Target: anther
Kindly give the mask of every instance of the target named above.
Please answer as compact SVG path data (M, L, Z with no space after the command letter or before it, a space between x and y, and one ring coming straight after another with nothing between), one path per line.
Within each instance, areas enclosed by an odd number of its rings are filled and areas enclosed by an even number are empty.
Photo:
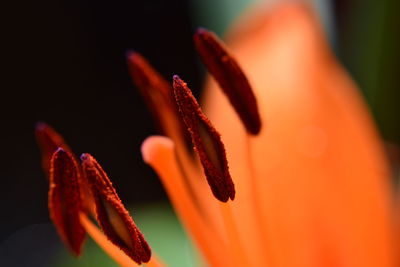
M83 242L85 238L85 231L80 222L79 215L82 208L79 186L79 166L71 154L59 147L53 154L50 163L50 173L49 177L50 183L48 204L50 217L62 239L76 256L80 255Z
M177 118L178 116L172 88L169 82L164 79L161 74L157 72L143 56L136 52L128 52L127 57L128 65L130 74L135 85L139 90L145 100L148 107L152 113L154 118L164 134L170 134L167 128L172 127L171 123L175 124L174 127L180 127L179 122L171 122L171 119Z
M190 134L194 147L198 154L209 185L215 197L222 202L226 202L230 199L233 200L235 196L235 192L234 185L229 172L224 145L221 140L220 135L212 125L208 118L203 113L199 105L185 82L176 75L173 78L173 84L176 101L182 118L185 123Z
M37 142L42 153L42 167L48 179L49 174L50 164L50 160L54 152L60 147L67 151L71 151L60 134L59 134L51 127L45 123L41 122L37 122L35 129L35 134Z
M151 251L143 236L119 198L116 191L113 186L107 175L95 159L90 154L82 154L81 157L83 170L91 186L92 192L95 202L96 218L100 226L105 234L113 244L117 246L136 262L139 264L150 261Z
M248 132L254 135L258 134L261 128L261 120L258 110L256 98L250 85L244 73L236 61L228 52L221 40L213 33L201 28L197 30L194 36L194 40L196 48L203 62L213 77L214 77L236 111Z

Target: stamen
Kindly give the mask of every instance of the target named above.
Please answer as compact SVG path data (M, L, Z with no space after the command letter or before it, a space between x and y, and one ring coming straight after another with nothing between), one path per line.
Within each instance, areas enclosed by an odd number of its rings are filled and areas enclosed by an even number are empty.
M76 156L65 142L63 137L58 133L50 126L43 122L38 122L36 125L35 132L36 138L42 153L42 166L47 178L49 177L50 165L50 160L54 152L59 148L69 152L74 159L74 161L78 161ZM81 200L83 208L91 214L94 208L93 198L86 179L83 174L80 165L77 165L79 178L78 180Z
M213 33L204 29L198 29L194 37L196 48L203 62L209 71L216 80L228 98L249 133L255 135L259 133L261 128L261 121L255 96L251 87L245 75L234 58L229 54L221 40Z
M226 202L230 199L233 200L235 196L235 192L234 185L229 172L224 146L221 140L220 135L211 124L207 117L203 114L199 105L185 82L176 75L173 78L173 84L176 101L178 105L181 116L186 125L191 136L193 145L199 156L201 162L208 182L215 197L222 202Z
M156 121L162 133L172 139L175 145L178 162L184 177L185 182L193 200L196 204L196 207L206 216L213 212L209 202L214 200L212 196L206 198L200 191L205 190L209 190L207 184L203 181L198 179L198 173L201 172L193 160L191 151L187 145L187 142L190 138L185 125L180 116L171 84L164 79L150 64L145 58L136 52L127 53L127 57L130 73L135 84L142 94ZM216 220L216 216L212 216L212 220Z
M117 194L111 182L105 172L94 158L88 154L82 154L81 158L83 170L91 186L94 199L95 199L97 220L103 231L113 244L117 246L136 262L139 264L150 261L151 251L142 234L125 208Z
M76 256L80 255L83 242L85 238L85 231L80 222L79 215L82 208L81 203L79 187L79 167L73 156L68 152L60 148L52 155L50 163L50 173L49 177L50 183L48 204L49 208L50 217L62 239Z
M48 179L50 167L50 160L54 152L60 147L67 151L71 151L65 142L62 136L59 134L51 127L45 123L41 122L37 122L35 129L35 135L39 146L42 153L42 167Z
M175 121L178 117L178 113L174 98L173 91L169 82L166 81L151 65L143 56L136 52L129 52L127 55L129 70L134 83L144 98L149 109L153 114L153 116L163 133L170 135L172 131L182 130L179 121ZM170 128L175 126L175 129Z

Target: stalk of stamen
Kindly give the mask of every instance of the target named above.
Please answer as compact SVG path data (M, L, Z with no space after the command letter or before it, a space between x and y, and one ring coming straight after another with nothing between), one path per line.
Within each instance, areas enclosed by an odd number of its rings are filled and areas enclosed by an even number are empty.
M85 174L90 183L96 206L96 218L103 231L113 244L117 246L136 262L139 264L150 261L151 252L149 247L142 234L135 224L119 198L111 182L106 174L94 158L88 154L82 154L81 158L82 162L82 167Z
M264 215L261 211L262 211L261 205L262 201L260 197L261 192L259 190L259 185L257 182L256 176L253 164L253 156L251 146L251 136L245 134L246 145L247 163L250 177L249 181L252 192L252 203L251 208L254 210L253 213L255 217L255 221L258 227L260 233L259 237L263 246L265 249L264 260L268 266L274 266L270 248L269 247L270 243L268 241L268 236L265 229L266 225L266 219Z
M250 85L244 73L236 61L228 52L221 40L213 33L204 29L198 29L194 37L196 48L203 62L211 74L216 80L228 98L248 132L254 135L259 134L261 127L261 120L258 110L256 98Z
M152 167L157 172L178 215L197 245L203 253L209 264L216 267L232 266L230 258L225 256L228 252L225 244L213 227L210 227L204 217L195 206L188 192L183 180L182 174L177 163L173 142L169 138L161 136L153 136L146 139L142 145L142 153L144 161Z
M234 222L239 228L239 234L244 249L251 266L272 266L268 248L270 244L265 245L266 241L271 240L269 235L267 240L261 231L265 232L264 225L264 221L260 220L263 215L261 214L262 210L257 208L262 206L262 200L263 196L261 188L255 188L254 181L260 187L259 181L253 179L263 179L254 175L256 170L254 165L251 161L255 159L255 155L249 156L251 148L247 147L246 138L256 142L259 137L250 135L240 127L240 122L233 112L231 114L232 108L229 106L228 99L224 98L222 91L217 89L214 81L205 95L205 105L204 110L210 117L218 128L221 127L221 134L224 139L227 151L228 161L230 164L230 169L235 179L235 186L237 189L237 197L231 204ZM227 120L234 120L227 124ZM267 222L269 227L270 222ZM254 194L256 191L258 195Z
M228 235L228 245L231 257L234 259L234 264L238 266L250 266L249 261L242 244L242 241L239 235L238 228L233 215L232 210L231 203L222 204L221 202L220 208L223 218L224 223L227 230L226 231Z
M148 267L162 267L166 265L162 263L162 262L158 256L154 255L154 252L150 260L150 261L145 264Z
M199 156L205 174L208 182L215 197L222 202L226 202L230 199L233 200L235 196L235 191L233 182L230 175L224 147L219 134L208 119L203 113L199 105L185 82L176 75L173 78L173 84L176 102L177 102L181 116L186 125L191 136L194 147Z

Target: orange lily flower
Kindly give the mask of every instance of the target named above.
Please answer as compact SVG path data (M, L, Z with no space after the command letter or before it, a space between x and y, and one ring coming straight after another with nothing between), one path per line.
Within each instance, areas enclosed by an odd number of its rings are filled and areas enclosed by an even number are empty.
M393 235L391 209L390 175L380 139L356 86L331 52L315 16L306 7L294 3L276 7L265 17L262 9L247 15L231 33L228 43L230 48L245 71L256 94L264 127L257 137L248 137L214 82L209 79L204 100L206 112L222 135L226 148L232 175L237 186L237 218L250 218L249 199L255 196L261 218L265 246L257 252L259 256L265 255L273 266L393 266ZM248 229L259 229L249 223ZM247 249L255 253L258 247ZM248 185L252 179L256 185ZM261 235L255 231L254 238Z
M142 148L143 159L157 172L179 217L208 264L212 266L237 266L308 267L331 266L356 267L377 266L388 267L394 265L393 240L393 223L389 182L390 175L380 139L355 85L331 53L315 15L304 5L297 3L284 3L271 8L258 7L244 15L228 35L227 42L229 53L213 34L205 30L199 30L195 36L196 47L204 63L214 78L208 78L202 105L203 110L191 94L187 84L175 75L172 86L161 77L144 58L136 53L129 54L128 61L133 80L146 99L165 136L151 136L144 141ZM62 238L75 253L79 254L83 240L82 229L87 232L122 266L133 266L149 260L147 266L163 266L154 254L151 259L147 244L134 223L127 213L107 176L95 160L88 154L82 155L82 165L77 164L74 156L61 137L50 128L41 125L36 132L43 151L43 166L50 169L50 213ZM186 144L186 139L190 136L198 157L193 157ZM94 214L103 233L92 223L87 214ZM81 200L81 205L69 200L71 195ZM64 181L78 189L63 186Z

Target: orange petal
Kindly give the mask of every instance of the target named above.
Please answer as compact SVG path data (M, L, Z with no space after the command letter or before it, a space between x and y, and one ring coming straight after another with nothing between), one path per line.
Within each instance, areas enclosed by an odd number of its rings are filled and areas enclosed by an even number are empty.
M74 158L70 153L60 148L52 155L50 163L50 181L49 198L48 202L50 217L62 239L70 249L76 256L80 255L82 246L85 238L85 231L79 221L79 213L81 210L81 203L78 180L79 180L79 167Z
M96 218L103 231L113 244L117 246L136 262L139 264L150 261L151 252L149 247L142 234L135 224L119 198L111 182L97 161L90 154L82 154L81 158L82 162L82 167L85 174L91 185L92 191L96 206Z
M370 117L353 83L329 50L318 23L312 12L297 2L281 5L267 11L261 8L247 16L246 21L239 21L241 29L231 36L229 44L232 52L248 75L258 101L261 118L268 118L268 131L261 131L260 135L250 139L251 153L259 197L262 201L260 211L263 217L264 228L267 232L267 251L275 266L342 266L346 267L393 266L392 231L390 208L389 173L380 141ZM241 204L239 197L242 184L246 186L246 176L236 175L249 166L242 164L248 159L246 133L240 129L240 123L222 94L218 92L217 85L210 80L206 100L206 112L221 132L227 151L231 171L238 189L236 217L241 218L246 206Z

